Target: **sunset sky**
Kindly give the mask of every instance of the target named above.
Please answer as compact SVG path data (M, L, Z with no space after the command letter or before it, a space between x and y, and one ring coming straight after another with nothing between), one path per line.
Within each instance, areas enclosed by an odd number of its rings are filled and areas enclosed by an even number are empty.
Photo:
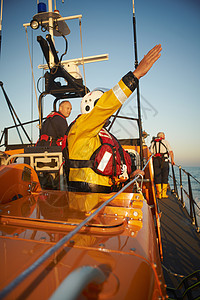
M149 146L152 138L159 131L164 131L174 151L176 164L184 166L200 166L200 119L199 115L200 109L199 85L200 81L199 71L200 67L200 39L199 35L200 23L200 2L196 0L169 0L165 1L157 0L135 0L138 57L139 61L155 44L161 44L163 49L161 58L156 63L151 70L140 82L140 94L141 98L143 129L148 132L149 136L146 141ZM88 56L108 53L109 61L86 64L86 84L90 90L98 87L111 88L130 70L134 70L134 59L132 13L132 0L104 0L100 1L82 0L58 0L57 8L62 16L68 16L82 14L83 55ZM37 106L32 86L31 71L25 30L23 24L31 21L33 15L37 13L37 5L35 0L6 0L3 7L2 38L0 65L0 79L22 123L38 117ZM68 51L63 60L81 57L81 46L78 20L72 20L67 22L71 32L67 37L68 41ZM36 40L38 35L46 36L47 32L43 32L39 29L34 32L28 27L28 34L31 52L33 56L34 74L36 82L44 74L38 69L38 65L44 63L40 47ZM13 124L3 93L0 90L0 131ZM136 96L134 93L121 111L122 115L135 117L137 112L136 103ZM130 133L136 136L135 126L131 130L129 123L122 127L119 123L113 133L120 137ZM72 100L73 111L68 121L70 123L80 112L80 99ZM65 49L64 38L56 37L55 42L59 58ZM51 99L45 99L44 116L52 110L52 103ZM16 131L11 131L10 142L19 142ZM35 142L37 140L38 130L34 124L32 136ZM42 89L42 79L37 85Z

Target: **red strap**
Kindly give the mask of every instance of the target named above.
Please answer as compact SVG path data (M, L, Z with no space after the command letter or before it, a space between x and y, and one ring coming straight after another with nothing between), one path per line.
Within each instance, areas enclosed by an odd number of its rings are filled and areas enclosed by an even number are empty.
M162 140L164 138L157 138L153 140L156 142L158 142Z
M42 141L43 140L48 141L49 137L48 135L44 134L42 136L41 134L40 140Z
M66 148L67 142L67 135L64 135L63 139L62 140L62 150Z
M57 112L51 112L47 117L47 118L51 118L55 116L56 115L57 115L65 119L66 119L65 116L64 117L61 113Z
M43 140L48 141L49 137L48 135L43 134L37 141L35 145L36 147L38 143L38 142Z
M63 137L62 137L58 139L57 140L56 142L57 146L62 146Z

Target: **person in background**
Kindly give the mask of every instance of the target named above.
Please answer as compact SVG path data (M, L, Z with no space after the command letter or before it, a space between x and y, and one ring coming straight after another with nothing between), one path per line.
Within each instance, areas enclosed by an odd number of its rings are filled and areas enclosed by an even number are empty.
M174 165L174 155L170 145L168 141L166 139L165 141L165 136L164 132L159 132L156 137L153 138L151 143L150 150L153 155L154 180L154 181L156 185L157 195L156 195L158 199L164 198L168 198L167 193L166 195L168 185L169 165L169 157L170 157L172 165Z
M41 134L37 143L36 142L36 146L62 146L62 141L68 127L68 124L66 118L69 117L70 113L71 113L72 107L71 103L69 101L65 100L60 103L59 107L59 111L57 112L54 111L49 114L44 122L42 123Z
M161 45L157 45L147 53L138 65L137 69L128 73L111 89L104 93L101 91L94 91L89 93L84 96L81 102L81 114L72 125L68 133L67 141L68 145L68 159L67 163L69 167L69 189L74 191L97 192L108 192L115 191L116 183L116 179L122 180L126 180L139 173L145 175L141 170L135 170L135 166L131 162L131 158L129 154L124 152L120 154L121 148L116 138L107 131L104 126L106 122L114 112L116 112L129 97L138 86L138 80L146 74L161 55ZM104 144L110 144L106 150ZM114 153L109 149L114 148ZM114 165L114 171L111 169ZM125 157L121 159L123 154Z

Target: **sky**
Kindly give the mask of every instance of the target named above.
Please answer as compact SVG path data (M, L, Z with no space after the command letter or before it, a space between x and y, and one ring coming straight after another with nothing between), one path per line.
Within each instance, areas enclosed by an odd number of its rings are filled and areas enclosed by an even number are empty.
M160 131L164 131L167 139L172 147L177 165L186 166L200 166L200 139L199 135L200 121L199 71L200 67L200 0L194 0L151 0L135 0L135 7L138 57L139 62L147 52L156 44L162 44L162 55L146 76L140 80L140 95L142 111L142 127L149 135L146 142L149 147L152 138ZM83 52L84 57L103 54L109 54L109 61L91 63L85 65L86 79L86 85L91 90L98 87L111 88L128 72L134 69L135 59L134 55L132 13L132 0L104 0L100 1L82 0L57 0L57 8L63 17L82 14L82 30ZM37 13L37 5L36 0L4 0L2 27L2 40L0 60L0 79L13 106L21 122L26 122L31 119L38 119L37 106L33 89L30 63L25 30L22 24L31 22L33 15ZM46 36L47 32L43 32L39 29L34 31L28 28L28 38L32 55L34 76L39 90L43 88L44 80L37 81L43 75L43 71L38 69L38 65L45 63L40 47L36 40L38 35ZM66 21L72 33L67 36L68 44L68 51L63 60L82 57L81 46L78 20ZM14 124L11 117L3 94L0 89L0 131ZM122 125L118 122L112 132L120 139L129 135L137 137L136 124L131 125L129 121ZM137 117L136 92L128 99L120 112L124 116ZM68 120L69 124L80 112L80 99L72 99L72 113ZM64 38L56 37L55 42L59 58L65 49ZM52 97L45 97L44 104L44 116L52 110ZM38 127L34 124L28 131L34 142L38 139ZM10 130L9 142L19 142L16 130ZM80 69L83 75L82 66ZM47 4L47 0L42 1Z

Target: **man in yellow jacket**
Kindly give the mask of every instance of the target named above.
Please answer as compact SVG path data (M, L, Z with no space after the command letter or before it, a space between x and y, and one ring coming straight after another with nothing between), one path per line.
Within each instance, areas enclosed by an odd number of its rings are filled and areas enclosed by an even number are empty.
M90 101L94 92L90 93L86 95L86 101L82 103L82 109L84 113L78 117L76 121L72 126L68 134L68 139L69 164L70 169L69 174L69 189L75 191L98 192L107 192L112 191L112 184L109 176L102 175L94 171L89 164L85 164L86 161L89 161L92 155L101 144L99 134L106 121L112 114L116 112L134 91L138 84L138 80L146 74L152 66L158 59L162 50L161 45L157 45L146 54L135 71L127 73L112 89L104 93L97 91L101 94L97 95L98 102L91 108ZM134 174L142 171L136 170Z

